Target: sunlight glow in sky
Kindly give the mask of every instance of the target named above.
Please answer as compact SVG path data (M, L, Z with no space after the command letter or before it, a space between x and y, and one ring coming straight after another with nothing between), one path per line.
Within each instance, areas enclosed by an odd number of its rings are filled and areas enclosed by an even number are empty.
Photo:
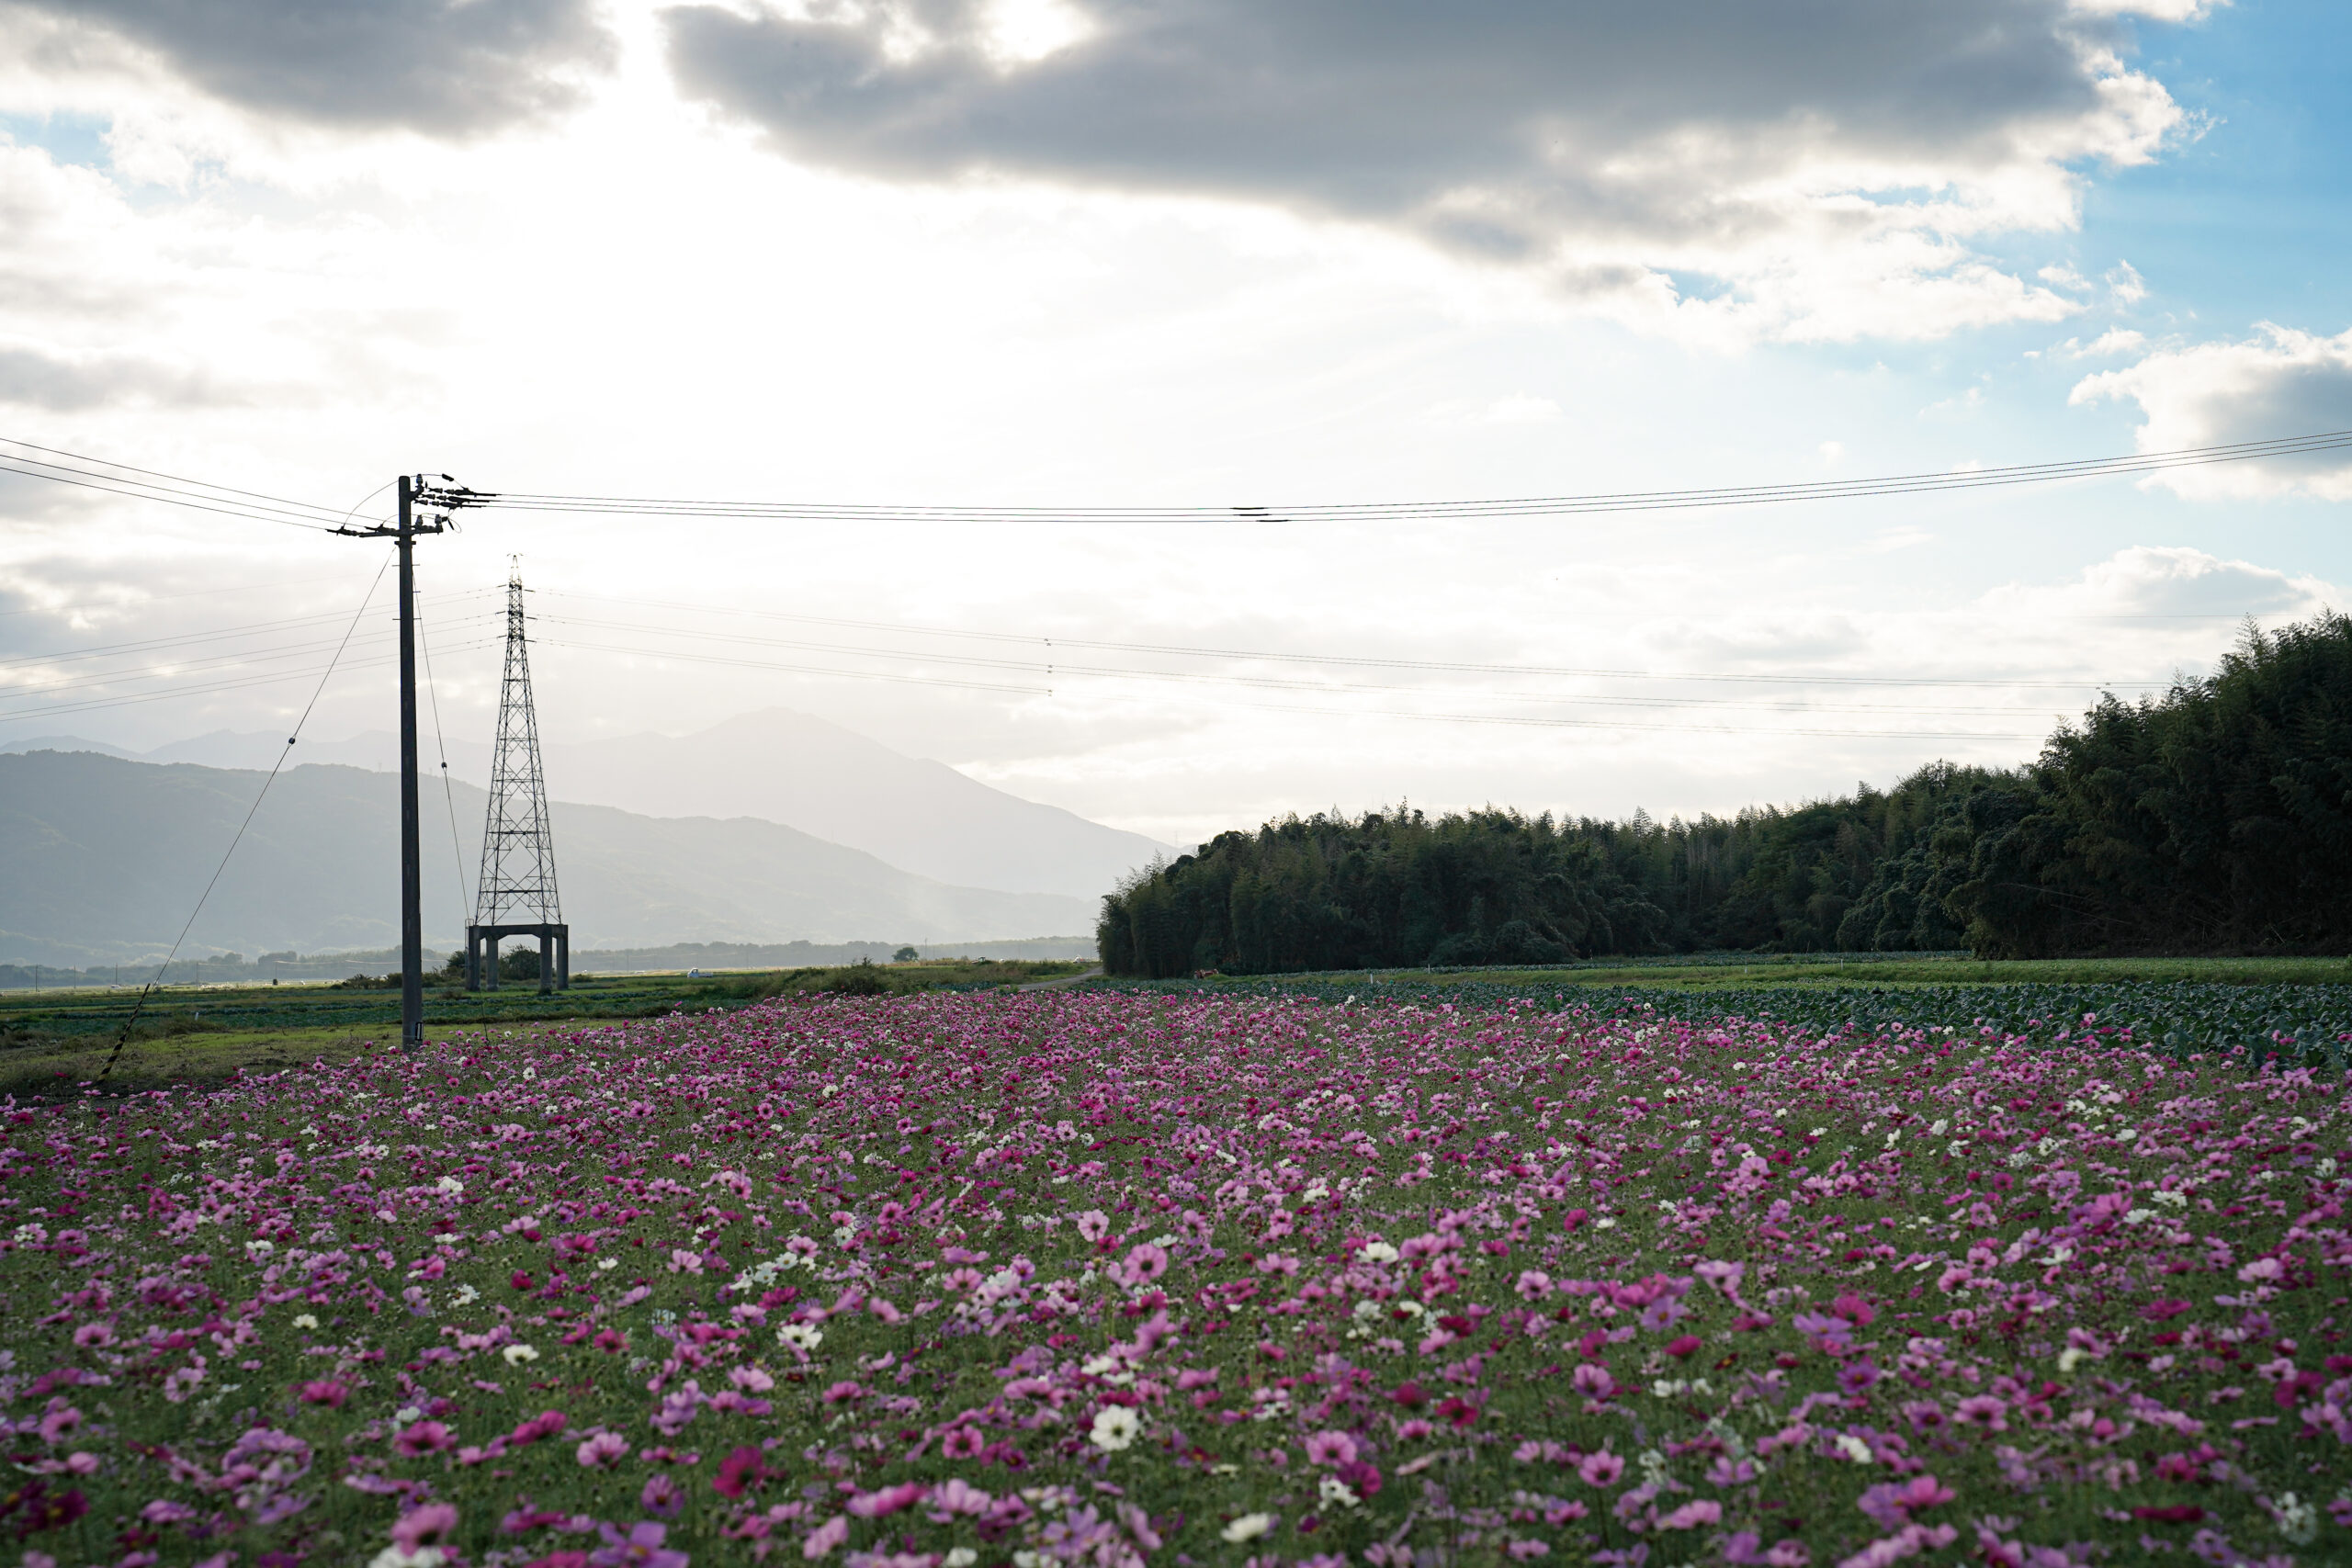
M2352 20L2315 0L1954 0L1934 6L1585 4L1193 0L472 1L11 0L0 6L0 435L342 507L410 467L494 490L839 502L1241 504L1589 492L1935 471L2352 429L2352 96L2338 68ZM2106 684L2126 695L2209 667L2249 615L2269 624L2346 603L2352 464L2325 458L2031 489L1597 518L1392 524L845 525L480 514L420 553L442 722L486 737L497 688L493 589L515 555L535 591L542 728L571 739L689 730L773 705L815 713L1018 793L1178 843L1281 812L1396 801L1667 817L1883 784L1934 758L2014 763ZM55 733L142 748L209 730L282 728L311 681L187 689L317 668L314 631L258 628L163 656L63 657L116 644L355 609L378 547L0 478L0 742ZM379 665L339 675L311 723L326 738L390 728L391 689ZM1475 670L1251 659L1253 652L1500 667ZM380 659L391 626L373 614L358 644Z

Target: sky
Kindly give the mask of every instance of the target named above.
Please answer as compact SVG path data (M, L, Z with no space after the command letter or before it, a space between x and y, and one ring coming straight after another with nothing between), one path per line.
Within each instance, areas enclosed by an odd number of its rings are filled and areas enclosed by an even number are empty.
M541 729L569 739L689 732L773 705L816 714L1012 791L1180 845L1286 812L1409 803L1667 818L1883 785L1935 759L2014 766L2105 690L2129 698L2210 671L2239 635L2346 604L2352 454L2028 487L1579 517L1285 522L1284 506L1650 491L1943 472L2352 430L2352 90L2341 70L2352 13L2306 0L1944 0L1943 4L1317 0L756 0L650 6L577 0L0 0L0 437L378 518L404 468L503 492L1047 509L1018 521L793 521L476 511L418 548L433 728L486 739L498 699L498 598L511 568L528 584ZM383 546L0 474L0 742L59 733L142 750L223 728L345 738L394 723ZM1274 519L1121 525L1053 520L1053 507L1267 505Z

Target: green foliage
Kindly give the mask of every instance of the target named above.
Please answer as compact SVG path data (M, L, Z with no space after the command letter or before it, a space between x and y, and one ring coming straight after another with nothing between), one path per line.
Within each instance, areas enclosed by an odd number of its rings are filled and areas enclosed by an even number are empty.
M1690 821L1555 819L1492 809L1431 819L1414 810L1287 819L1221 836L1200 852L1144 874L1106 898L1096 934L1110 973L1142 977L1401 966L1534 965L1611 956L1725 950L1770 953L1973 951L1996 959L2135 953L2341 953L2352 948L2352 619L2334 615L2269 634L2250 628L2214 675L2133 705L2109 697L2052 737L2033 766L2009 773L1935 763L1883 793L1862 784L1849 797Z
M1143 874L1107 898L1097 935L1105 966L1114 974L1162 977L1205 970L1246 974L1410 965L1541 964L1594 957L1735 948L1814 952L1838 946L1841 923L1887 857L1906 852L1948 800L1987 789L2000 775L1938 763L1885 793L1863 786L1846 799L1660 824L1641 814L1623 823L1487 810L1432 819L1415 810L1283 819L1252 833L1225 833L1194 855ZM1949 949L1952 932L1927 923L1888 937L1898 949Z

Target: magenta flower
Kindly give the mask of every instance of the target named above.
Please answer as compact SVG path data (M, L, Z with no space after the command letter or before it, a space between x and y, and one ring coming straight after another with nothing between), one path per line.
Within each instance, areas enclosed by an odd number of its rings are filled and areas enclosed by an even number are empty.
M689 1568L690 1560L687 1553L665 1547L666 1527L660 1522L647 1521L633 1525L625 1535L609 1523L598 1526L605 1546L588 1556L590 1568Z
M628 1443L617 1435L607 1431L598 1430L588 1435L576 1448L577 1463L583 1468L608 1468L619 1462L630 1451Z
M303 1403L335 1408L341 1407L346 1400L348 1391L343 1383L332 1381L312 1381L299 1385L299 1397Z
M424 1547L440 1544L447 1540L456 1528L458 1518L458 1509L448 1503L433 1503L421 1506L402 1515L391 1528L391 1537L401 1551L413 1554L418 1553Z
M674 1519L683 1509L684 1497L674 1479L666 1473L657 1473L648 1478L640 1491L639 1504L644 1512L657 1519Z
M1588 1484L1599 1488L1614 1486L1623 1473L1624 1461L1605 1449L1585 1457L1577 1466L1578 1476Z
M457 1441L456 1435L443 1423L432 1420L421 1420L401 1430L394 1438L394 1449L404 1457L417 1457L454 1447Z
M758 1483L766 1472L760 1450L743 1445L733 1450L722 1460L712 1486L728 1498L740 1498L747 1489Z
M1981 1427L1995 1432L2006 1431L2008 1405L1997 1395L1984 1394L1966 1397L1960 1401L1953 1410L1954 1419L1963 1425Z
M1311 1464L1331 1466L1344 1465L1357 1458L1357 1446L1353 1438L1346 1433L1334 1430L1327 1430L1308 1436L1304 1443L1306 1460Z

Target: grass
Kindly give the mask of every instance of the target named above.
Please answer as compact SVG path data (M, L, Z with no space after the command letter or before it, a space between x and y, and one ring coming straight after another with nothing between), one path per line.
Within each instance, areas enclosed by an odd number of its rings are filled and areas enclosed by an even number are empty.
M1694 962L1572 969L1491 969L1465 972L1382 972L1385 977L1409 977L1441 985L1454 979L1506 982L1519 980L1610 987L1634 986L1695 988L1814 984L1849 986L2030 984L2051 985L2115 984L2294 985L2352 983L2352 958L2125 958L1995 961L1961 957L1911 958L1872 955L1877 961L1859 966L1849 957L1791 954L1747 963Z
M400 1001L397 987L368 988L339 984L171 987L151 996L107 1082L123 1090L223 1082L243 1072L265 1071L318 1060L337 1064L384 1048L398 1037ZM489 1024L547 1032L673 1014L730 1010L773 998L830 992L860 995L903 995L935 989L985 989L1069 976L1088 967L1077 961L940 961L692 976L682 973L575 976L571 990L542 998L532 981L510 981L494 993L427 986L426 1034L430 1042ZM0 993L0 1097L51 1100L102 1071L138 998L135 989Z

